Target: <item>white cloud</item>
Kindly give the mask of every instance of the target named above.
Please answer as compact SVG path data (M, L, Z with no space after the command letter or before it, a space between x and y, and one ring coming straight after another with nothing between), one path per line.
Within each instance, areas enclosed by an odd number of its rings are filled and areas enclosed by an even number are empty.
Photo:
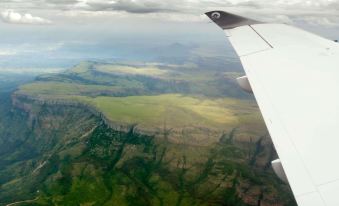
M0 73L4 73L19 74L46 74L55 73L59 73L66 70L63 68L28 68L0 68Z
M332 27L336 27L338 24L338 18L337 21L333 21L329 18L325 17L316 17L308 16L310 17L306 17L302 19L304 21L309 24L314 26L318 26L321 25L319 26Z
M52 53L62 48L66 43L61 41L62 42L44 43L33 43L35 44L29 43L19 44L15 45L5 44L0 44L0 57L10 56L19 55L23 55L37 53ZM71 43L73 42L69 42L67 43Z
M289 17L285 15L276 15L275 18L277 21L278 22L289 24L293 24L293 20Z
M0 56L11 56L16 54L16 52L8 50L0 50Z
M23 14L16 12L12 10L7 10L2 12L1 13L1 17L3 21L7 23L18 24L49 24L53 23L51 21L40 17L34 16L28 13Z

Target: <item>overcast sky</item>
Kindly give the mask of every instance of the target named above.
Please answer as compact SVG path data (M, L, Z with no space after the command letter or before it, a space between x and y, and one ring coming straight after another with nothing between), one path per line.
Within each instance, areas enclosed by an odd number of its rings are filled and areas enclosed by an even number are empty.
M164 1L156 0L0 0L0 67L4 67L14 61L22 61L20 66L36 65L40 61L36 58L40 56L40 60L71 59L75 61L88 58L100 58L119 57L133 53L151 51L146 49L179 43L190 46L197 45L201 47L217 45L224 42L224 37L215 25L209 23L208 19L202 14L211 10L223 10L257 19L262 21L294 24L329 38L335 39L339 38L339 0L192 0L168 0ZM57 60L51 66L63 66ZM48 66L48 61L44 62L43 66Z

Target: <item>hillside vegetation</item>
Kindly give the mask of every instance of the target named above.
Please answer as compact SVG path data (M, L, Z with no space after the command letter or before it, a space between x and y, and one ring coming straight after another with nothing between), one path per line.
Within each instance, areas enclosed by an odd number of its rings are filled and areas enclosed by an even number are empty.
M236 127L249 133L259 136L263 134L265 129L262 123L260 114L254 101L250 99L248 95L238 90L238 86L234 82L235 73L227 73L207 72L190 68L186 66L177 67L173 66L137 66L113 65L85 62L62 74L40 76L35 82L21 86L15 94L27 96L44 101L74 101L92 107L102 114L112 123L124 125L137 125L138 129L147 133L161 130L165 126L178 132L171 133L175 136L186 128L197 128L200 138L207 138L207 131L212 130L215 134L208 139L216 141L222 132L231 130ZM223 85L233 89L225 90L228 94L223 94ZM222 81L225 82L218 86L211 82Z
M234 77L241 75L236 73L204 70L196 68L194 65L159 65L155 64L135 65L103 64L92 62L84 62L65 72L57 75L53 74L49 74L38 77L34 83L26 85L20 88L21 92L37 95L73 95L98 96L115 96L152 95L168 93L175 93L199 95L203 95L209 97L232 97L244 99L250 96L243 92L236 86Z
M235 77L242 74L202 69L193 65L129 64L112 64L92 62L85 62L63 73L38 76L35 81L21 86L11 95L12 101L3 93L1 99L0 122L0 205L18 201L25 201L21 205L156 205L164 206L207 205L247 206L264 205L291 206L295 204L289 188L277 178L270 167L270 161L277 157L255 102L252 97L239 90L234 81Z

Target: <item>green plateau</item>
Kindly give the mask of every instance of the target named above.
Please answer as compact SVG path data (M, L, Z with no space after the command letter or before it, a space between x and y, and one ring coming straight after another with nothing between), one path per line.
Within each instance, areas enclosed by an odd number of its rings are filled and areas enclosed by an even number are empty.
M84 62L62 73L40 75L33 80L24 80L11 84L11 89L1 90L0 97L0 205L85 205L158 205L163 206L208 205L247 206L266 205L289 206L296 205L289 187L275 176L270 164L277 156L257 106L253 97L240 90L234 79L242 73L203 69L191 64L169 65L150 63L116 63ZM0 86L9 84L0 79Z

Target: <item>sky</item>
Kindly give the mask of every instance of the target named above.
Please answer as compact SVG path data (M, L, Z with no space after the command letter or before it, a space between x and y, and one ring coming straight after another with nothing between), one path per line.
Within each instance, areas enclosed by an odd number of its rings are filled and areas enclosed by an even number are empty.
M0 67L8 70L18 68L66 68L83 60L114 61L132 60L139 61L160 61L159 55L166 56L174 56L178 49L182 51L198 50L205 55L219 53L234 59L234 55L222 32L202 14L208 11L213 10L222 10L266 22L286 23L300 27L331 39L339 39L339 0L168 0L164 1L156 0L0 0Z

